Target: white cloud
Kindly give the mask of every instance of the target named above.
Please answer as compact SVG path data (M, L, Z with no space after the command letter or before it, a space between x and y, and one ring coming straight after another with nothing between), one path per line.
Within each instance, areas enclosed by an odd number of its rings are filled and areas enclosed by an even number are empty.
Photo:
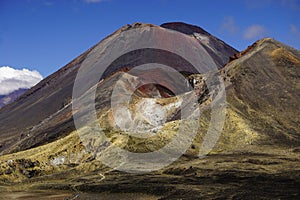
M300 32L297 27L293 24L290 25L290 30L292 34L294 34L299 40L300 38Z
M253 39L257 39L265 35L267 31L265 27L261 25L252 25L246 29L243 36L245 40L246 39L250 40Z
M230 16L228 16L224 18L221 28L222 32L223 31L229 32L232 36L233 35L238 32L239 29L235 22L234 18Z
M27 69L17 70L19 69L14 69L8 66L3 66L1 67L0 68L0 95L5 95L10 93L21 88L30 88L39 82L43 78L39 72L35 70L31 71Z

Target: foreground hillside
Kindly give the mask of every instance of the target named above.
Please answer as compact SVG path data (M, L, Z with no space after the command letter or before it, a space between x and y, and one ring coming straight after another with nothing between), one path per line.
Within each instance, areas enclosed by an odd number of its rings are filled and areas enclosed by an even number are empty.
M63 191L61 196L82 199L89 197L96 198L95 193L105 193L107 199L116 197L131 199L138 199L142 194L144 199L195 199L230 198L239 199L268 198L298 198L300 183L300 130L299 125L300 117L300 52L272 39L268 38L258 41L244 51L239 53L203 30L186 24L169 23L161 26L189 35L199 32L194 39L207 49L217 66L225 87L226 100L224 109L219 110L225 117L223 128L215 145L208 155L199 158L199 151L204 150L202 145L214 114L212 102L223 92L215 81L208 91L202 74L196 74L188 67L180 72L189 80L197 80L200 85L194 85L197 102L191 115L185 118L179 115L182 106L186 99L192 98L192 91L183 92L177 95L171 92L174 75L157 70L144 72L138 71L131 73L123 66L117 65L106 72L104 78L96 85L95 104L98 121L92 121L80 130L75 130L72 114L71 89L78 69L88 53L97 49L97 45L25 94L21 99L1 111L1 132L3 154L0 158L0 171L1 191L9 196L5 191L58 191ZM119 170L126 165L126 158L104 153L115 146L136 153L153 152L172 142L179 129L183 130L181 140L185 140L193 130L195 124L199 124L193 142L178 160L156 171L144 173L129 173L112 169L98 160L104 158ZM123 115L123 111L114 117L115 110L111 106L110 100L114 88L117 84L126 94L132 84L143 83L156 78L163 78L166 88L152 83L133 91L132 100L126 105L116 105L116 110L126 109L135 115L133 127L142 127L142 129L128 127L128 115ZM34 119L27 119L25 114L6 126L3 124L19 113L29 110ZM108 139L104 142L98 137L95 127L99 122ZM140 134L152 134L150 138L135 137ZM12 128L12 123L25 121L22 125ZM39 116L41 122L28 129L22 129L36 123ZM84 133L89 133L90 140L83 140ZM228 55L216 58L218 54L224 55L224 49ZM198 111L202 112L199 118L194 117ZM123 123L127 130L119 130ZM44 105L49 105L49 110L42 109ZM180 66L171 63L177 71ZM83 104L74 110L87 106ZM173 149L180 148L180 142ZM20 137L17 143L11 142ZM59 88L55 86L61 81ZM121 92L117 98L122 98ZM216 47L223 44L223 48ZM126 66L133 66L128 62ZM144 25L134 24L139 27Z

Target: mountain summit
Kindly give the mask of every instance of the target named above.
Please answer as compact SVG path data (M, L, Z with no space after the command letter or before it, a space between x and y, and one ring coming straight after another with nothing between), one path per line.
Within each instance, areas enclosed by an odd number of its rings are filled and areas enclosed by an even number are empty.
M161 27L181 32L182 33L194 36L199 42L201 42L208 53L212 56L214 60L217 64L219 68L221 68L228 62L228 58L238 52L234 48L230 46L221 40L212 35L201 28L196 26L180 22L171 22L169 23L165 23L161 25Z
M241 53L199 27L179 22L156 25L137 23L125 26L110 35L62 68L26 92L14 102L0 110L0 144L2 155L0 159L0 180L3 184L3 190L36 190L55 189L75 191L74 197L80 195L85 198L88 192L96 193L105 192L112 195L116 193L129 193L136 197L142 193L157 199L192 199L233 198L237 199L254 198L295 198L299 196L300 178L299 154L300 150L299 107L300 51L292 48L270 38L260 39Z
M0 114L0 132L1 150L4 153L17 151L35 147L69 134L74 128L71 110L70 102L72 95L73 84L78 70L88 54L102 45L111 40L117 35L122 32L134 29L138 30L139 27L153 27L156 29L163 29L154 25L138 23L131 25L127 25L121 28L111 35L76 58L61 69L43 80L38 84L29 90L17 101L5 108ZM229 61L229 56L238 52L235 49L212 36L205 33L206 41L199 39L201 34L199 31L201 28L195 29L195 26L182 23L176 23L171 27L176 27L180 30L182 26L188 27L192 30L198 31L200 33L195 32L199 37L195 37L195 35L189 36L194 37L205 47L210 49L208 52L214 60L218 68L221 68L225 63ZM157 55L148 50L139 50L126 57L121 57L112 64L103 74L104 78L129 67L134 66L138 63L152 62L151 60L155 59ZM186 68L174 58L166 60L167 64L182 72L187 71L193 72L193 68ZM91 59L97 60L97 51L94 51L93 56L96 57ZM50 122L42 123L45 119ZM168 27L167 23L161 27ZM29 134L33 137L24 137ZM95 75L91 74L88 79ZM44 128L40 126L45 123ZM50 120L49 117L54 118Z

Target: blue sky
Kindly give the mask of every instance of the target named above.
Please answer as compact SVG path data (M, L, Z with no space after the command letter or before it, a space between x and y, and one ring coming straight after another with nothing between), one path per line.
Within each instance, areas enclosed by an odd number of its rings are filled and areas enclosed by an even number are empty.
M159 25L165 22L180 21L200 26L211 33L237 49L242 50L255 41L263 37L271 37L300 50L300 0L208 0L106 0L0 0L0 66L11 66L17 69L27 68L31 70L37 70L45 77L59 69L86 50L117 29L126 24L137 22L153 23Z

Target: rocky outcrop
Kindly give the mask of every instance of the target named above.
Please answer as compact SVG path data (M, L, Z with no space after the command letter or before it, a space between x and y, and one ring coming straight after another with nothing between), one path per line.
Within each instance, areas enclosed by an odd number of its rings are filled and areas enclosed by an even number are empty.
M233 55L228 58L230 59L229 62L230 62L237 59L242 57L244 55L250 51L258 45L258 42L253 43L251 46L249 46L244 50Z

